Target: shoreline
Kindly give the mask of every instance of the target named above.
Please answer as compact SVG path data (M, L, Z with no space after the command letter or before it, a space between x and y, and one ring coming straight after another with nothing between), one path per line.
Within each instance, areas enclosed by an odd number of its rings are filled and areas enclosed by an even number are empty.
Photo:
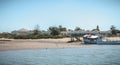
M31 48L23 49L13 49L5 50L7 49L1 50L0 51L14 51L27 50L42 50L55 49L69 49L82 48L92 48L92 46L82 45L79 47L71 47L59 48L35 48L29 49Z
M66 43L71 40L69 39L71 38L61 38L59 39L16 39L9 41L0 41L0 51L13 50L25 50L40 49L52 49L67 48L81 48L92 47L88 45L84 45L83 42L78 42ZM120 38L118 37L106 37L109 39L116 39L120 40Z
M34 49L49 49L64 48L80 48L85 47L85 45L81 45L82 42L67 43L67 41L70 41L70 38L62 38L60 39L17 39L10 41L0 41L0 51L13 50L27 50L31 49L29 50Z

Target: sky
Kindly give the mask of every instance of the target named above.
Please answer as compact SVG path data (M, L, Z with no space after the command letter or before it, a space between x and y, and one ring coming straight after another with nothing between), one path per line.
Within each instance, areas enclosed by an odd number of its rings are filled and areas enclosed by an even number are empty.
M67 28L68 29L75 29L75 27L79 27L86 30L90 30L95 29L98 24L100 28L100 30L104 31L109 30L111 25L113 25L118 29L120 29L120 0L0 0L0 32L10 32L14 30L17 30L23 28L31 30L34 29L35 25L39 25L41 30L46 30L51 26L57 26L62 25L62 26Z

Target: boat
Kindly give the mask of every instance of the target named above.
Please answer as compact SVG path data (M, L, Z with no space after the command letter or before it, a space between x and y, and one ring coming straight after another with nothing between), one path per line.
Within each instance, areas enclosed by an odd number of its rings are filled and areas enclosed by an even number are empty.
M120 45L120 40L104 40L102 36L98 35L90 34L86 34L88 35L84 35L83 38L84 44L93 44L106 45Z

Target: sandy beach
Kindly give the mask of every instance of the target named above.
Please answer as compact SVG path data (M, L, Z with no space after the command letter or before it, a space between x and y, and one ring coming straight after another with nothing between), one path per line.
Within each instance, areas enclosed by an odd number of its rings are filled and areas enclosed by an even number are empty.
M62 38L60 39L15 39L11 41L0 41L0 48L1 52L3 50L19 50L34 49L42 49L57 48L78 48L91 47L88 45L83 45L83 42L78 42L66 43L71 40L69 39L71 38ZM120 37L107 37L104 39L113 40L120 40Z
M83 42L78 42L68 43L66 42L70 41L70 38L63 38L61 39L17 39L10 41L0 41L0 50L18 50L33 49L42 49L57 48L78 48L81 47L79 48L84 47L88 47L80 44Z

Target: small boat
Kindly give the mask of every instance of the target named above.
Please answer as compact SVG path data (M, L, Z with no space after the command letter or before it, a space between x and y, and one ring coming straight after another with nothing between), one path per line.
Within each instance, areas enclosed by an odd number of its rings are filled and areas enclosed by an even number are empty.
M113 40L103 40L103 37L99 35L88 34L83 36L84 44L94 44L107 45L120 45L120 40L115 40L117 41Z

